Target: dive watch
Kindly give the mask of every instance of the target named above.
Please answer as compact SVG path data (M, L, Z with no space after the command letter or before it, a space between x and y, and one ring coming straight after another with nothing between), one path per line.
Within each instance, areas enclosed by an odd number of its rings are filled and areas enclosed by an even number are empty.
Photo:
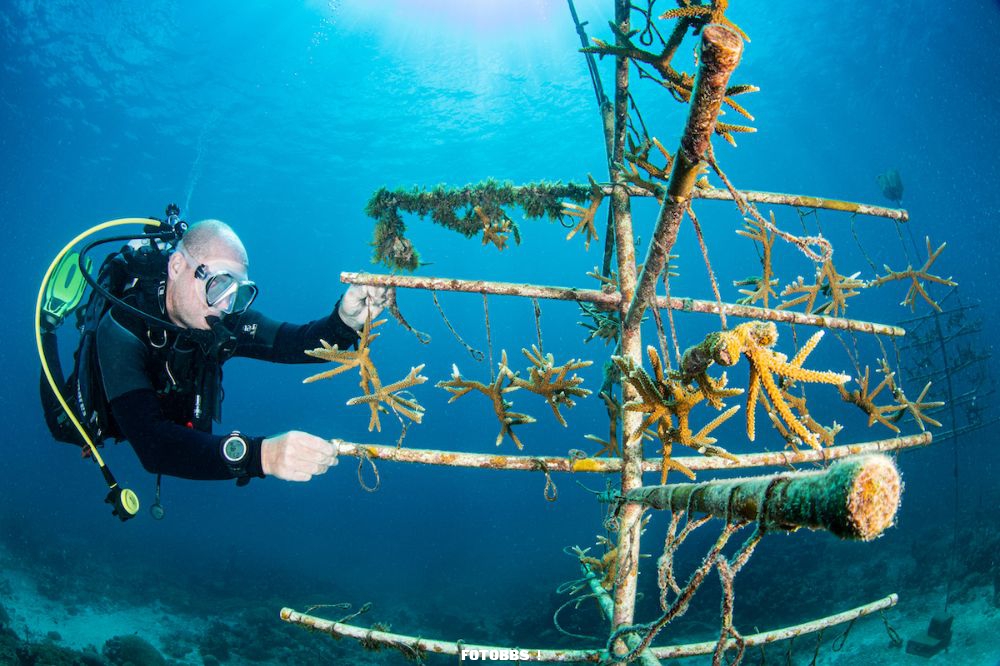
M247 476L247 463L249 451L249 443L246 437L242 435L239 431L234 431L223 439L221 446L221 454L224 461L237 478Z

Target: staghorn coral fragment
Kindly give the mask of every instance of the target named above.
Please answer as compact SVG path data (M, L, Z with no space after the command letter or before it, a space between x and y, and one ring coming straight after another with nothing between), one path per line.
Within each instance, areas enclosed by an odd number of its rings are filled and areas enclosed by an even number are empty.
M503 440L504 436L508 435L519 449L523 449L523 445L518 437L513 431L513 426L534 423L535 419L529 415L510 411L512 403L504 399L504 395L519 388L510 384L504 385L504 381L517 376L508 369L506 351L503 349L496 378L489 386L477 381L463 379L456 365L452 366L453 372L450 380L437 382L436 386L444 389L453 394L448 403L450 403L474 390L478 391L490 398L495 413L501 425L501 430L497 436L495 444L499 446Z
M918 397L914 402L907 399L901 387L893 388L893 394L898 403L902 406L902 410L894 417L895 422L899 420L905 412L909 412L923 433L925 430L924 422L937 427L941 427L941 423L925 414L923 410L934 409L944 406L944 401L926 402L923 401L930 388L932 382L928 381Z
M690 436L691 443L697 452L703 455L709 456L722 457L737 463L739 459L721 447L716 446L717 439L708 436L709 434L738 411L739 406L735 405L717 416L693 435Z
M816 332L790 363L785 355L772 350L778 339L777 326L772 322L753 321L742 324L731 330L709 334L702 343L691 350L691 370L706 370L712 361L727 366L735 365L743 354L751 364L747 397L747 435L752 442L755 438L755 408L763 393L770 401L770 405L787 427L788 431L814 448L820 448L821 438L795 415L774 376L778 376L782 382L795 381L818 383L842 384L849 380L849 376L840 373L810 370L801 367L825 331Z
M888 387L890 391L895 394L894 373L888 371L874 390L869 390L870 380L870 368L866 366L864 375L856 380L859 386L856 390L848 392L843 386L838 387L843 400L858 407L869 416L868 423L870 428L876 421L896 432L901 431L893 422L899 418L901 410L905 409L904 405L894 404L880 406L876 405L874 401L881 391Z
M577 233L583 233L585 240L585 250L589 250L591 240L599 240L594 224L594 218L604 198L603 189L588 175L591 186L591 201L587 208L571 203L563 203L563 213L580 220L566 236L567 241L571 240Z
M424 368L424 364L411 368L407 376L403 379L385 386L377 386L372 392L347 400L347 405L367 404L371 411L370 421L368 428L369 432L374 429L381 432L381 426L379 418L379 412L386 413L390 410L420 424L425 408L414 399L403 397L399 393L426 381L427 377L420 375L420 371Z
M304 351L307 355L340 364L339 366L331 370L315 374L303 380L304 384L332 377L353 368L358 368L361 378L360 386L366 395L370 393L369 385L378 386L378 376L370 355L370 345L380 334L370 332L375 328L385 323L385 319L372 322L370 316L366 321L360 335L357 350L341 350L335 345L330 345L324 340L320 340L322 347Z
M744 294L744 298L738 299L737 304L751 305L761 300L766 309L770 297L778 298L773 287L778 283L778 279L773 276L772 259L772 253L776 234L760 222L751 217L744 217L744 228L736 233L761 244L761 258L762 274L758 277L752 277L739 281L734 281L734 286L754 287L751 289L739 289L740 293ZM774 214L771 210L771 227L775 226Z
M726 95L730 97L748 93L759 92L760 88L756 86L747 84L743 84L739 85L729 86L726 91Z
M482 223L482 245L491 243L500 251L504 250L510 233L515 232L515 238L519 243L519 235L512 221L499 207L494 217L489 216L481 206L474 206L473 211Z
M859 294L857 290L867 286L863 280L856 279L860 273L855 273L850 276L845 276L838 273L831 260L827 259L817 268L814 284L806 284L803 277L799 276L796 281L785 287L781 294L782 297L798 295L797 297L779 304L776 309L787 309L805 302L805 312L812 314L825 314L837 316L847 308L846 300ZM831 300L817 306L816 301L821 293Z
M371 415L368 429L382 431L378 415L380 411L386 412L390 409L418 423L420 423L424 409L415 399L402 397L396 393L426 381L426 377L418 376L423 364L411 370L407 378L383 387L371 358L371 344L380 334L371 332L374 327L384 324L386 320L372 322L369 316L361 332L357 350L353 351L340 351L336 345L331 346L326 341L321 340L322 347L305 351L308 355L341 364L334 369L313 375L305 379L302 383L308 383L332 377L353 368L358 368L361 380L359 384L364 395L347 400L347 405L368 404L371 410Z
M588 457L596 458L606 454L609 458L618 457L620 456L620 450L617 441L605 440L593 434L585 434L583 438L597 443L601 445L602 448Z
M619 287L617 273L612 270L609 276L602 275L596 265L593 270L586 273L586 276L598 280L602 292L611 293L618 291Z
M573 359L560 366L555 366L553 354L544 354L533 344L530 352L522 348L522 352L533 365L528 369L528 379L521 379L508 368L505 368L513 387L520 388L542 396L551 407L556 418L565 428L567 423L559 410L560 406L575 407L574 397L585 397L591 394L590 390L579 387L584 379L574 374L567 378L568 373L590 366L593 362Z
M646 415L638 429L629 436L630 442L641 438L650 427L661 443L662 452L661 483L665 481L669 469L675 469L694 479L694 472L672 459L672 445L676 443L689 447L705 455L732 457L723 448L715 446L716 439L709 437L710 433L736 412L738 408L731 408L693 434L690 424L690 412L695 405L711 395L716 399L742 394L741 389L725 389L726 379L724 375L719 380L710 380L713 391L708 392L697 386L688 386L675 375L664 374L661 360L653 347L649 345L647 352L653 372L649 374L627 357L613 355L612 359L621 372L623 382L628 382L636 391L641 399L627 403L622 407L627 411L639 412ZM723 407L720 399L716 407ZM678 421L675 427L673 418Z
M687 73L675 71L671 63L675 50L668 46L660 53L654 53L638 47L632 40L634 34L624 32L615 22L608 22L610 27L620 45L614 45L597 38L591 39L594 45L581 49L585 53L591 53L602 56L626 57L637 63L643 63L652 66L661 78L657 79L647 74L665 88L677 101L686 103L690 100L695 78Z
M380 334L372 333L372 329L385 323L385 319L372 322L370 315L366 320L360 335L357 350L351 351L342 351L335 345L331 346L326 341L321 340L322 347L304 351L307 355L340 364L336 368L307 377L302 383L309 383L335 376L353 368L358 368L360 377L360 385L363 395L347 400L347 405L367 404L371 411L368 429L381 431L379 412L387 413L390 409L395 413L402 415L417 423L421 422L424 409L415 399L401 396L399 393L425 381L428 378L418 375L424 364L412 368L406 378L383 387L371 357L371 344Z
M919 270L914 270L910 263L904 271L893 271L888 265L884 265L887 275L878 277L867 284L870 286L879 287L892 281L910 279L911 283L904 300L899 304L910 307L911 311L915 311L916 297L920 296L939 312L942 311L937 302L931 299L921 281L933 282L949 286L958 285L950 278L944 278L928 273L929 270L948 243L942 243L937 249L932 251L929 236L925 237L928 256L927 260Z
M615 165L623 180L646 192L662 204L663 198L666 191L665 187L651 180L643 178L634 164L630 162Z
M636 441L646 429L662 421L664 426L669 429L673 427L669 402L671 398L666 389L648 374L629 357L625 356L612 356L612 360L621 373L621 378L623 383L627 382L635 389L639 396L639 400L623 404L623 410L640 412L647 415L640 426L633 433L625 433L626 442Z
M666 150L658 139L654 137L647 138L637 145L633 141L631 137L627 137L629 148L623 155L630 167L628 170L633 176L638 174L638 168L642 169L647 173L649 180L641 180L653 187L659 187L654 182L660 180L665 182L669 180L670 172L673 165L673 156ZM664 167L658 167L650 161L649 153L654 146L665 159Z

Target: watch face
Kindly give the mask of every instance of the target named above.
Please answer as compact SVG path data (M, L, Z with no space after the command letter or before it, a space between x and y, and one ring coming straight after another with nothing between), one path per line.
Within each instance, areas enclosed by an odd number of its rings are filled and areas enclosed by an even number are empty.
M232 462L240 462L245 456L247 452L247 444L241 437L235 436L231 436L223 443L223 453L226 459Z

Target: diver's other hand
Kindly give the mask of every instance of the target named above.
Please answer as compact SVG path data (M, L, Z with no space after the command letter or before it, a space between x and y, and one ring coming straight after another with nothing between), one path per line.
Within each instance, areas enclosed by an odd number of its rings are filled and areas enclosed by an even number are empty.
M308 481L314 476L325 473L328 468L337 464L338 449L336 441L332 442L302 431L291 431L262 440L261 448L261 462L263 474L288 481Z
M340 302L338 313L341 319L355 330L360 331L363 327L367 316L366 311L370 313L370 317L374 320L382 311L388 302L388 290L385 286L369 285L360 285L352 284L345 292Z

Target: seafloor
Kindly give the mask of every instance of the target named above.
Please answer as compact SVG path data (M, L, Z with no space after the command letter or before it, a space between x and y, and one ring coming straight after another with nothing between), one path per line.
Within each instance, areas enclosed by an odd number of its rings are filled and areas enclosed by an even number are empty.
M95 562L66 544L56 547L16 541L0 545L0 664L50 666L72 665L235 664L331 664L408 663L394 651L368 652L352 640L336 640L283 623L278 616L279 608L307 595L308 591L289 589L286 582L259 582L242 590L226 582L191 580L186 585L150 595L149 571L123 564ZM955 564L948 610L954 617L952 642L945 651L929 659L905 653L905 649L891 646L884 622L878 614L856 621L845 638L843 625L827 631L818 650L816 633L794 641L774 644L764 654L758 649L748 650L743 664L809 664L842 666L959 664L993 666L1000 661L1000 637L995 633L1000 619L1000 578L994 572L994 561L1000 549L1000 536L981 530L958 535L967 556ZM910 543L899 543L877 560L856 562L839 571L836 580L820 578L794 590L796 596L815 599L818 608L850 609L848 593L837 599L837 590L846 590L851 581L872 580L873 575L901 582L900 604L886 613L886 621L905 640L926 630L929 619L943 610L945 572L949 565L948 546L916 538ZM708 618L695 611L678 623L682 631L687 620L692 640L709 640ZM774 586L760 599L745 579L736 605L773 604ZM498 623L492 631L488 609L476 624L486 633L508 631ZM405 605L387 611L406 625L408 614ZM708 656L672 662L687 664L711 663ZM451 663L455 659L431 656L428 663ZM438 631L428 631L426 637L449 639ZM206 617L204 608L213 608L214 614ZM537 644L519 636L529 647Z

